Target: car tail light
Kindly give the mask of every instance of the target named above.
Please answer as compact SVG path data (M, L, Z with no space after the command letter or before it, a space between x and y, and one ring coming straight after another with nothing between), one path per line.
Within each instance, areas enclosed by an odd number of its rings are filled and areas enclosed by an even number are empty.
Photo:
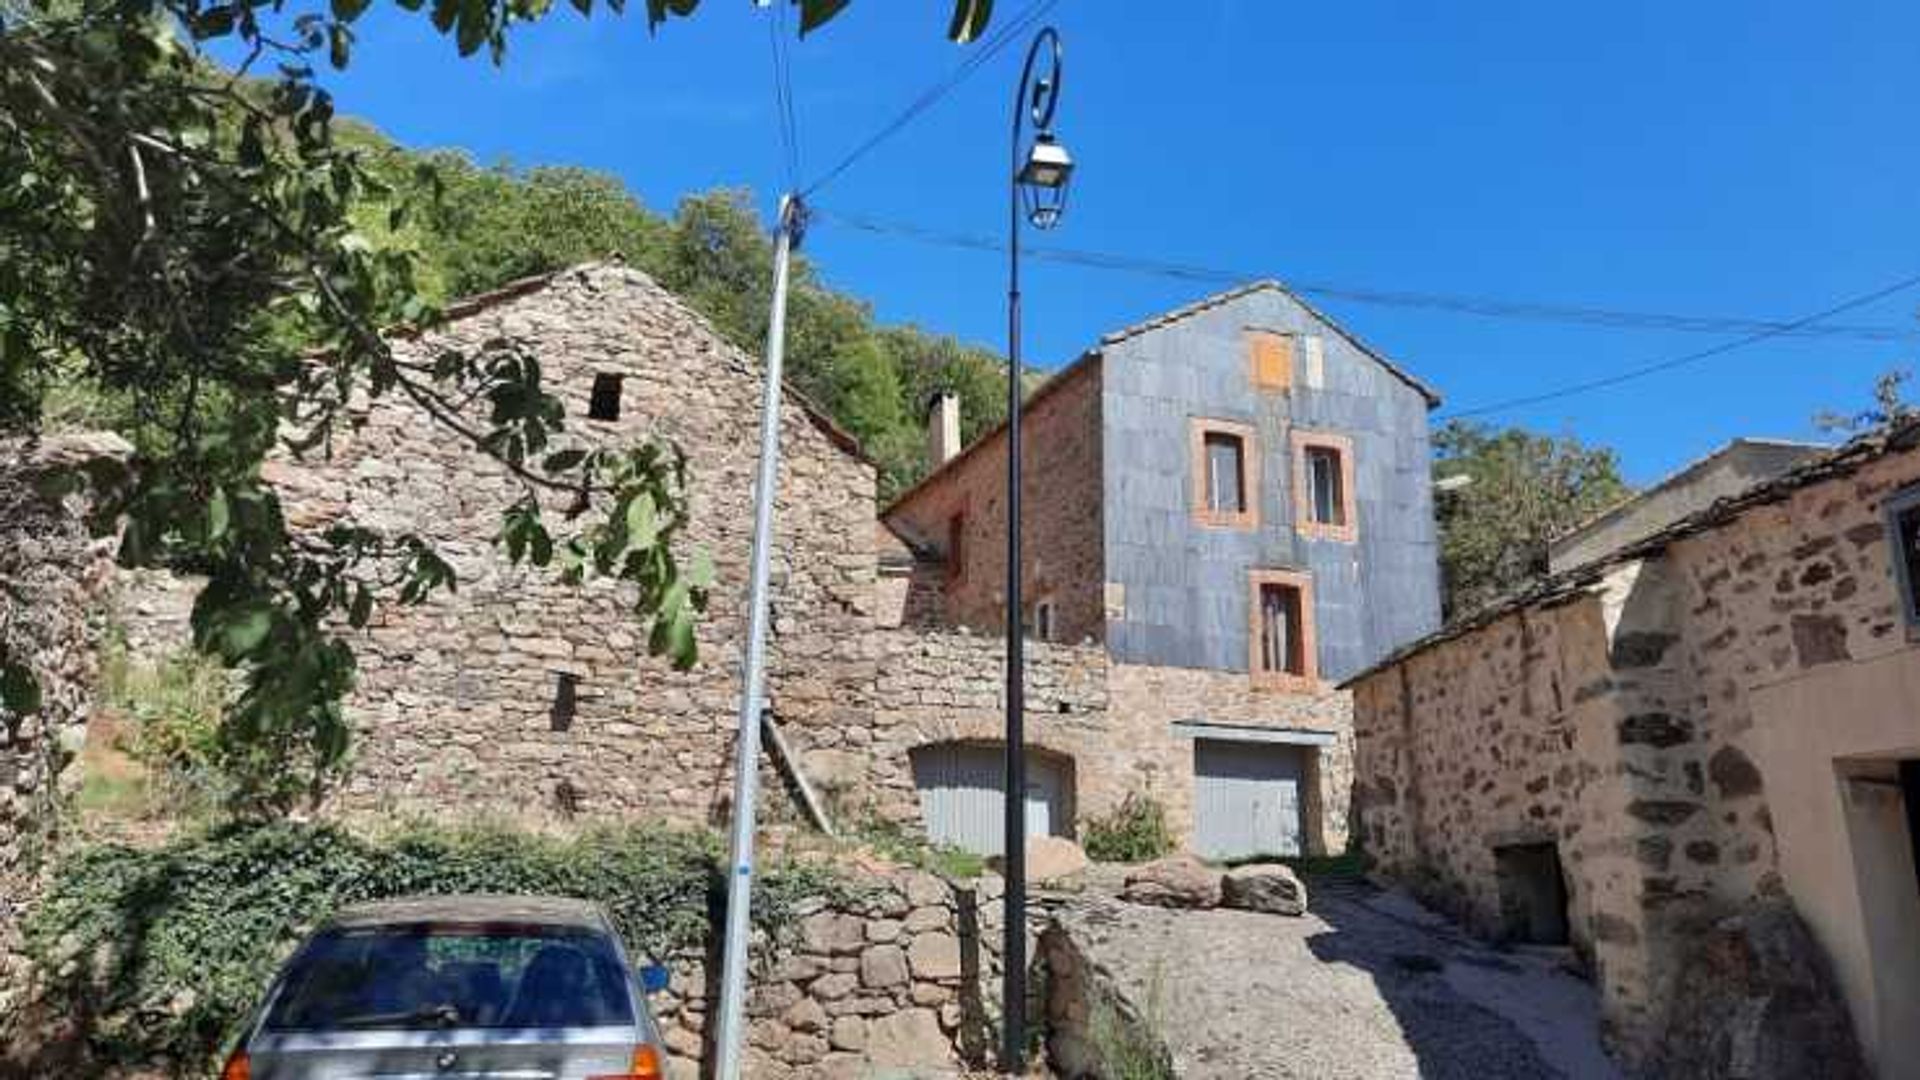
M221 1074L220 1080L251 1080L250 1060L244 1048L235 1050L227 1060Z
M634 1050L628 1072L622 1074L595 1076L589 1080L662 1080L664 1073L658 1053L652 1046L641 1045Z

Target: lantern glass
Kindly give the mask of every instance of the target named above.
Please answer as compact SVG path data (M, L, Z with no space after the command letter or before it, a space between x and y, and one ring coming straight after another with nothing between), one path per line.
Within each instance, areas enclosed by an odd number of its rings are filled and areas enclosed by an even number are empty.
M1074 164L1066 149L1054 140L1051 134L1043 132L1037 137L1017 178L1029 221L1040 229L1048 229L1056 225L1064 212Z

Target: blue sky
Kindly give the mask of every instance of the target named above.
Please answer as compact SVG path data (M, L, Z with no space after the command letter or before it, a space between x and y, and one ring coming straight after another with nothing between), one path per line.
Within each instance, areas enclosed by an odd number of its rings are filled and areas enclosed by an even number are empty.
M1058 126L1081 165L1067 222L1042 242L1309 282L1677 313L1791 319L1920 272L1919 5L1883 0L1812 6L1775 0L1724 2L1286 4L1275 0L1061 0L1052 16L1068 42L1067 81ZM642 17L579 19L567 7L516 37L503 68L457 57L418 17L380 9L363 20L353 71L331 79L342 107L414 146L463 146L483 161L578 164L616 172L652 207L715 185L751 186L767 206L782 184L764 13L742 0L706 0L702 11L649 37ZM1771 340L1641 382L1491 417L1617 447L1633 480L1645 482L1739 434L1812 437L1815 410L1864 404L1873 376L1920 353L1920 341ZM1572 326L1316 299L1323 309L1466 408L1691 352L1737 336ZM822 208L963 234L1002 234L1008 107L1023 44L997 56L923 118L814 197ZM838 20L791 49L803 176L814 177L966 56L943 38L947 0L856 0ZM820 224L805 246L830 283L871 301L880 316L1002 347L1003 259ZM1028 359L1048 367L1070 359L1105 332L1212 291L1193 281L1036 262L1028 265ZM1917 329L1918 288L1840 317L1841 322ZM1003 20L1026 4L1001 0Z

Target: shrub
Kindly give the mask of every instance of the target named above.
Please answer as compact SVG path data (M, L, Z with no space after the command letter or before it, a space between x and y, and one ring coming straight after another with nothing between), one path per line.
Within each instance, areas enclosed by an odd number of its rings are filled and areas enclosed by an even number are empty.
M1119 806L1108 815L1089 820L1084 829L1084 849L1089 858L1097 861L1131 863L1151 860L1169 853L1175 846L1167 826L1164 807L1151 797L1136 791L1128 794Z
M664 957L701 946L725 895L715 845L708 835L653 827L610 830L563 839L497 829L448 831L414 828L375 840L332 826L284 823L226 827L185 837L155 851L107 844L82 851L58 866L48 893L24 924L28 951L52 978L46 1003L77 1018L88 1058L98 1066L173 1060L190 1073L210 1067L283 958L303 936L343 903L411 894L478 892L551 894L591 899L605 907L636 956ZM783 940L801 900L841 888L822 868L772 865L761 875L752 913L771 941Z
M159 801L178 812L217 806L231 785L219 755L218 737L221 715L230 686L225 668L215 659L184 648L152 667L133 664L122 649L114 649L102 666L102 697L105 704L128 717L131 722L123 744L116 747L148 769Z
M985 859L979 855L953 846L930 843L901 823L869 813L846 830L846 839L867 847L891 861L955 879L969 879L979 877L986 869Z

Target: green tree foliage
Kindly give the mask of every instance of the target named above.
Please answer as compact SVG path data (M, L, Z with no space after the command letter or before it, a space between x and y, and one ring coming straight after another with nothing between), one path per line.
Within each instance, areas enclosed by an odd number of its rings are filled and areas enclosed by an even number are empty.
M634 581L638 615L653 622L652 647L683 668L694 663L692 620L705 603L705 576L681 571L672 550L684 523L685 462L670 444L592 451L568 445L560 402L542 387L540 359L508 341L416 361L395 355L381 326L435 321L434 297L610 243L649 248L648 221L629 212L611 235L588 231L628 210L620 193L592 177L558 170L533 174L515 200L458 199L453 207L397 189L354 137L338 137L332 97L315 81L314 66L348 67L367 0L252 4L221 0L0 0L0 434L32 433L78 397L136 441L137 480L108 501L103 518L124 520L122 562L200 572L210 580L192 612L195 645L239 671L242 686L220 725L220 751L272 783L235 792L237 810L272 814L319 795L343 767L349 734L339 704L353 683L353 653L337 629L365 627L377 602L415 603L456 584L453 568L420 536L347 527L294 536L258 466L283 435L296 451L322 452L339 426L355 423L345 404L356 390L401 397L433 418L445 435L497 457L524 484L524 497L507 513L500 537L514 560ZM401 0L468 56L484 46L499 63L512 26L548 15L550 0ZM735 249L712 238L738 222L722 214L662 237L688 265L701 265L700 301L742 320L753 306L745 261L722 262ZM0 711L18 716L40 706L34 662L0 633ZM440 262L438 283L417 278L409 221L426 214L423 235L469 238ZM991 15L988 0L957 0L948 33L958 41L976 37ZM850 0L796 0L803 34L834 18ZM648 27L695 12L699 0L647 0ZM541 512L543 492L575 508L558 536ZM246 57L236 71L220 69L202 50L224 42ZM494 230L535 231L538 245L505 245ZM455 178L483 189L501 178L471 169ZM369 206L384 206L385 222L367 228Z
M1587 446L1571 436L1550 437L1516 428L1500 428L1455 420L1434 433L1434 478L1467 477L1466 486L1436 492L1445 615L1450 619L1465 615L1546 573L1548 541L1630 494L1612 450Z
M646 272L712 321L723 337L757 357L764 351L774 248L745 190L722 189L684 197L670 218L648 210L613 176L581 169L516 170L506 165L482 168L455 151L412 152L363 129L357 132L389 194L370 201L356 213L378 244L412 251L422 291L437 303L494 288L518 278L593 259L616 257ZM925 471L923 410L935 391L953 391L962 398L963 436L970 439L1005 417L1004 362L995 354L905 326L879 327L867 305L826 286L803 254L790 265L787 371L790 383L855 436L878 465L881 497L892 497ZM391 206L405 199L433 204L433 212L410 215L404 230L378 231Z

